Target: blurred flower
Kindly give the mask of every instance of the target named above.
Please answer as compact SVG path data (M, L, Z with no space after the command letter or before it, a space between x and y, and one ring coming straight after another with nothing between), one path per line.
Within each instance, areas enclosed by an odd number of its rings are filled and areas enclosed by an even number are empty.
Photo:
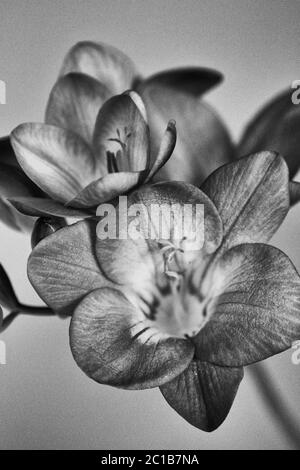
M147 209L152 202L176 204L192 203L204 205L204 247L192 253L185 250L184 236L178 246L172 238L163 246L161 240L101 240L96 238L96 222L90 219L62 229L40 242L31 254L28 266L29 277L38 294L53 309L64 314L73 314L70 329L71 348L76 361L85 373L97 382L128 389L140 389L159 386L168 403L190 423L206 431L214 430L222 423L230 409L243 374L243 367L271 356L287 349L300 336L300 282L299 275L287 256L277 249L265 244L278 229L289 209L288 170L283 158L271 152L263 152L236 161L218 169L205 181L200 190L191 185L175 182L158 183L143 187L132 193L130 198L133 203L142 202Z
M238 148L238 155L243 156L247 154L264 150L268 150L275 151L283 155L287 163L289 170L290 179L294 178L300 168L300 105L293 102L292 97L294 90L290 88L273 98L255 115L246 128ZM290 185L291 197L291 204L300 200L300 184L296 182L292 181Z
M88 96L84 91L93 89L88 86L90 77L73 75L68 77L68 83L73 84L76 89L77 103L77 115L73 109L74 100L66 101L62 104L58 93L52 94L50 104L53 115L63 116L63 109L66 115L72 115L74 126L78 133L54 125L38 123L23 124L14 129L11 135L11 142L20 165L28 176L48 197L44 198L18 197L8 199L17 209L27 215L42 216L75 217L79 218L91 216L99 204L113 199L137 186L148 182L171 156L176 140L176 127L173 121L169 122L154 162L150 160L150 148L149 131L144 104L137 93L131 91L114 97L105 102L96 116L98 106L95 97L97 90ZM81 117L95 106L91 127L88 132L90 138L83 138L83 134L87 129L89 120ZM84 123L84 130L80 127Z

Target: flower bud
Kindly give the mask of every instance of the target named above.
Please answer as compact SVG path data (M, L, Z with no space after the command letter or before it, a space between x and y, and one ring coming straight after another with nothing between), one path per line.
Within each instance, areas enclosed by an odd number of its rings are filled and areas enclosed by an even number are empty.
M56 217L42 217L36 220L32 233L31 238L31 243L32 249L43 239L48 236L54 233L58 230L66 226L67 224L66 220L62 218Z

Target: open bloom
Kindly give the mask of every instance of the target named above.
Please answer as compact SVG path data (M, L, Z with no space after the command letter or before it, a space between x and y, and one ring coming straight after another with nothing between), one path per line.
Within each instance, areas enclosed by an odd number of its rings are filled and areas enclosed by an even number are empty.
M153 162L150 158L150 141L146 113L142 100L137 93L131 91L109 99L101 108L96 118L91 120L91 127L88 131L90 137L89 142L80 134L54 125L39 123L23 124L14 129L11 135L11 142L20 165L27 175L48 197L38 198L27 197L11 198L10 202L24 214L36 216L52 215L56 216L85 217L90 216L97 205L129 191L140 184L148 183L156 173L171 156L176 140L176 130L174 121L169 122L157 154ZM98 109L92 92L90 97L91 101L81 108L82 113L90 111L93 106ZM58 96L53 104L57 111L56 103L60 101ZM87 129L88 117L84 121Z
M65 56L60 72L60 76L54 88L60 91L62 102L67 99L69 85L64 87L64 81L68 81L68 76L80 74L85 79L87 84L100 83L109 95L117 94L129 89L133 89L139 93L144 100L150 125L152 149L153 155L157 153L164 131L164 123L171 117L176 121L178 130L178 138L177 145L172 158L161 170L157 176L159 180L181 180L198 185L213 171L223 164L232 160L234 151L228 132L215 111L202 98L205 93L222 81L222 75L215 70L199 67L187 67L162 71L146 78L141 77L132 61L123 52L107 44L88 41L83 41L74 45ZM72 120L66 114L63 118L67 127L72 129ZM46 114L46 122L54 122L48 106ZM56 115L54 121L58 120Z
M192 252L186 249L186 236L176 241L172 235L164 242L158 237L151 240L115 239L100 240L96 235L96 221L86 220L62 229L40 242L33 251L28 264L29 278L42 299L58 312L72 315L70 330L70 344L76 362L88 376L100 383L128 389L139 389L159 386L168 403L190 423L204 430L211 431L220 425L229 411L243 375L243 367L271 356L287 349L300 335L300 281L298 273L286 255L277 249L265 244L278 229L289 209L288 171L284 160L275 153L263 152L238 160L215 171L204 183L201 190L185 183L169 182L145 186L131 194L132 203L142 203L146 210L140 213L141 224L152 202L176 204L202 204L204 208L204 245Z
M162 72L145 79L139 76L132 61L121 51L111 46L99 43L84 41L75 45L66 55L58 79L50 93L45 115L45 123L59 127L77 134L90 146L92 142L95 123L100 107L110 98L129 89L135 89L141 95L145 103L149 119L151 143L151 161L156 159L165 130L165 124L171 116L178 123L179 133L177 144L172 160L161 167L155 179L179 179L198 184L206 178L215 168L231 160L233 153L233 148L227 131L213 109L202 100L202 95L221 81L222 77L220 73L211 69L196 67L181 68ZM8 137L0 140L0 218L15 229L33 225L31 219L18 213L11 205L7 198L24 197L45 197L39 187L32 183L25 184L28 180L16 159ZM9 170L9 178L6 177L6 167L1 164L13 163L13 169ZM26 212L32 215L33 209L27 207ZM51 137L56 141L59 137L55 135ZM22 185L19 181L22 174ZM68 166L67 159L64 165Z

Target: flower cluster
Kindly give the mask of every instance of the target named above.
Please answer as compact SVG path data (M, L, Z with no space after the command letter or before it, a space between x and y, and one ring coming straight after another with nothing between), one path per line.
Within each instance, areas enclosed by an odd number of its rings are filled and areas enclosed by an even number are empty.
M243 368L288 349L300 336L300 278L290 259L278 249L267 244L282 223L292 203L300 198L299 184L290 181L298 169L299 111L293 108L287 92L271 102L247 128L240 144L234 147L224 126L213 110L201 100L202 95L220 81L221 74L204 68L188 68L162 72L146 79L141 79L130 60L116 48L84 41L74 46L66 56L59 77L50 94L44 123L26 123L14 128L9 139L1 140L0 187L1 220L18 229L34 217L39 217L32 236L34 248L28 262L28 276L39 297L57 314L70 317L70 344L75 361L88 376L99 383L127 389L159 388L168 403L191 424L205 431L215 430L226 419L243 376ZM119 211L118 196L126 194L130 203L143 207L136 219L136 225L143 226L153 203L182 207L186 204L204 206L204 243L188 250L189 233L183 233L180 239L174 237L179 220L163 218L159 222L169 237L103 239L97 238L97 206L108 201ZM5 272L1 270L0 303L9 310L25 309L17 300ZM76 218L69 225L61 218Z

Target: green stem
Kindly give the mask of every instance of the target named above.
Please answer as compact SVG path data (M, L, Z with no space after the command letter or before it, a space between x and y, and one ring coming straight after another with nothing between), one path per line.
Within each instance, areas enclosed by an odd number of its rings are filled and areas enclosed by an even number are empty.
M288 437L291 442L296 449L300 449L300 424L296 419L294 413L290 410L276 390L276 385L266 367L261 363L254 366L250 369L259 388L262 393L262 397L265 403L272 413L276 418L282 429Z

